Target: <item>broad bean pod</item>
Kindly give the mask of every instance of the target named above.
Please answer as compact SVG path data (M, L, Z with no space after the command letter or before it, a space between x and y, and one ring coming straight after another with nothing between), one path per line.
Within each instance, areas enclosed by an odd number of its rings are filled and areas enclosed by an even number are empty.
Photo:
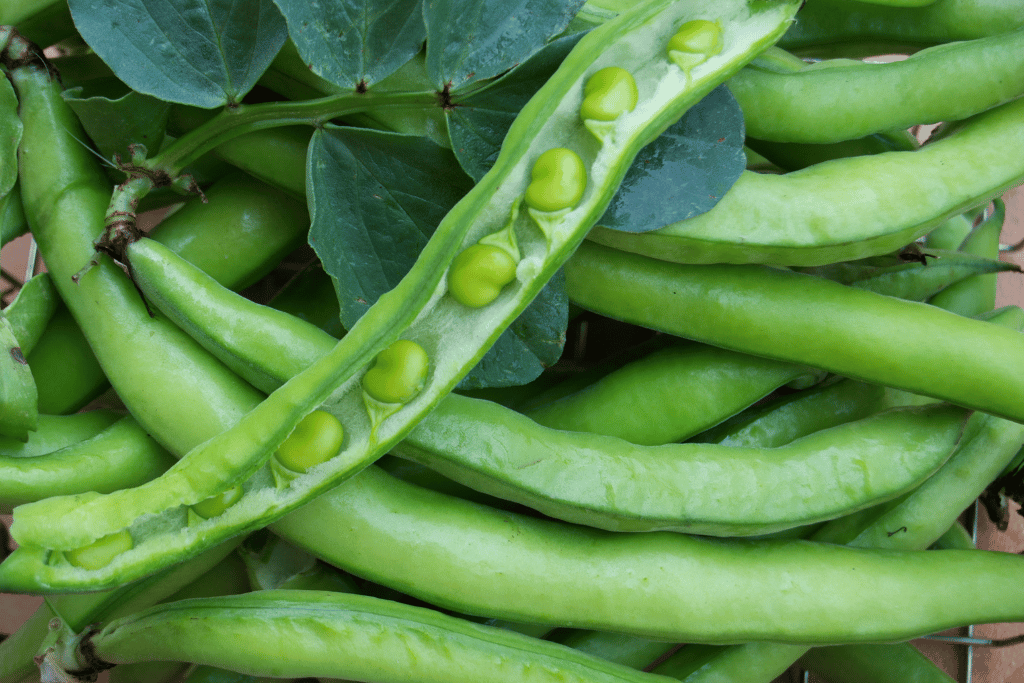
M965 119L1018 97L1024 90L1024 66L1015 56L1024 52L1024 27L994 36L936 46L918 52L905 60L885 63L827 60L810 64L793 73L748 66L729 80L729 86L744 112L747 135L757 139L786 142L825 143L850 140L885 131L910 128L915 125Z
M863 646L838 646L812 649L800 659L800 665L822 677L829 683L956 683L953 679L910 643L878 644Z
M767 360L695 343L659 350L618 370L582 391L529 411L530 417L550 428L605 434L648 445L680 441L743 409L782 385L793 381L815 382L819 373L800 365ZM214 280L158 244L142 238L127 249L136 281L148 300L239 375L268 393L330 351L335 340L319 329L292 316L248 301L218 286ZM664 400L668 396L681 392L691 398L684 404Z
M971 316L993 309L996 299L997 275L983 275L979 273L969 279L956 284L938 293L929 300L931 304L962 315ZM959 247L960 252L990 259L999 259L1000 238L1005 218L1006 208L1004 203L997 199L994 203L993 213L975 228Z
M614 436L636 444L653 445L682 441L708 428L759 400L781 386L793 382L815 382L821 375L797 364L776 362L698 344L683 344L656 351L623 367L578 391L527 411L528 416L540 424L553 429L578 431ZM677 396L686 396L686 401L676 400Z
M5 244L28 231L28 224L25 218L21 200L20 186L16 185L13 189L0 199L0 243Z
M163 220L148 236L202 269L222 285L234 289L244 288L266 273L279 256L298 244L309 225L308 215L303 206L291 201L272 187L237 173L229 173L204 191L208 203L195 201L180 207ZM27 357L39 394L40 411L61 414L77 411L110 385L79 327L62 302L43 334L39 350ZM235 258L224 258L226 253L234 254Z
M235 386L236 400L249 400L249 387L169 321L151 317L141 297L120 268L107 256L95 258L93 241L103 229L99 223L109 201L109 185L89 153L77 140L84 136L77 119L60 96L60 87L41 64L28 64L10 70L18 95L25 128L20 149L22 199L35 237L58 291L84 332L107 377L118 390L120 398L158 442L172 451L182 448L182 443L194 437L208 438L221 430L206 411L194 410L189 423L192 434L167 429L160 415L169 410L190 409L194 394L212 391L211 385ZM157 394L151 391L165 373L176 374L176 382ZM189 373L177 372L181 367L196 367Z
M21 354L27 357L35 346L58 307L59 298L48 273L42 273L29 279L20 289L16 297L3 311L3 316L10 322L14 336L18 341Z
M0 457L15 459L31 458L53 452L74 445L97 435L123 417L114 411L101 409L67 416L41 414L38 429L30 434L28 440L24 442L13 439L0 439Z
M136 488L125 511L168 512L176 533L150 533L134 526L134 546L101 569L88 571L70 566L54 550L70 550L122 531L135 520L123 514L87 516L88 501L82 501L74 526L52 525L42 538L31 533L18 539L23 544L0 568L0 585L38 590L68 590L75 586L102 587L124 581L195 553L206 546L269 522L348 476L387 450L469 370L503 329L525 307L604 210L635 152L705 94L778 37L797 8L797 2L681 5L659 1L644 4L589 33L515 120L495 166L446 217L411 271L396 288L382 297L328 355L281 387L226 432L202 444L150 486ZM338 457L283 484L265 469L248 483L246 495L218 517L185 527L180 506L196 504L255 473L304 417L320 405L345 419L345 444ZM520 258L515 280L487 307L472 310L444 294L447 267L462 249L510 228L514 231ZM587 170L586 189L579 205L552 213L525 210L510 220L510 208L518 207L527 186L533 161L544 151L558 146L576 148ZM431 364L424 388L409 403L378 405L366 397L360 380L370 361L400 338L416 342L425 350ZM590 131L579 123L580 93L589 74L614 62L631 70L641 92L638 107ZM682 69L664 54L666 42L682 24L700 14L721 20L723 50L698 64L691 54ZM12 535L19 537L17 520Z
M866 432L840 430L788 451L753 453L688 445L652 449L626 445L622 440L550 430L495 404L452 395L446 398L393 451L483 492L530 505L554 517L614 530L669 529L714 535L745 535L770 532L839 515L893 494L930 473L954 447L963 411L941 411L923 421L921 433L914 436L899 431L924 415L909 413L888 415L878 426L860 425ZM128 249L140 288L159 308L249 381L272 389L330 350L331 338L310 324L244 300L218 286L208 277L156 243L141 239ZM700 362L712 361L715 375L730 371L730 365L775 376L767 390L806 371L798 366L768 367L740 354L720 353L708 348L668 349L673 354L631 372L643 378L682 368L703 378ZM780 493L790 481L815 479L814 496L796 500ZM864 489L832 467L853 456L855 477L868 473ZM870 442L886 453L880 460L855 445ZM920 460L901 444L928 444ZM898 469L882 474L896 452L903 453ZM829 475L815 478L811 473L822 471L822 458L828 461ZM742 402L744 406L766 393L757 391ZM888 494L870 485L885 480ZM563 484L566 476L574 481L567 489ZM727 501L746 500L744 507ZM663 420L678 428L679 420Z
M105 493L142 484L160 475L174 463L174 458L149 437L132 417L125 417L96 435L63 448L26 457L15 457L0 455L0 513L10 513L15 506L56 495L80 493L90 491Z
M951 217L995 198L1024 178L1024 99L1017 99L968 119L954 134L914 152L892 152L834 160L780 176L745 171L734 186L713 209L704 214L647 233L630 234L597 227L587 236L591 241L665 260L686 263L759 263L795 266L816 266L889 253L905 246Z
M1024 24L1024 8L1011 0L940 0L920 8L883 7L840 0L824 0L806 5L799 15L797 21L778 43L782 48L823 56L837 52L849 56L865 56L896 53L941 43L968 40L999 34Z
M884 501L918 485L948 458L959 440L965 412L945 406L895 410L814 434L774 450L719 447L709 444L674 444L650 447L636 446L611 437L547 429L497 404L452 395L392 450L395 454L427 466L456 481L489 494L522 503L558 519L614 531L668 530L714 536L747 536L769 533L837 517Z
M964 439L951 459L921 487L898 502L884 506L886 511L851 516L834 521L814 532L814 538L833 543L848 543L862 547L923 549L948 533L943 531L945 525L956 526L955 520L963 509L988 485L995 473L1014 457L1015 450L1024 439L1024 427L1015 423L976 413L971 419ZM732 647L720 648L687 646L653 670L692 683L728 680L732 683L765 683L781 673L806 651L804 647L763 643L751 643ZM642 640L617 640L618 651L624 657L648 651L650 645Z
M926 304L895 299L802 274L753 265L684 265L660 261L586 242L564 269L570 298L583 307L617 319L747 353L808 364L841 375L921 394L1024 422L1018 399L1024 389L1024 375L999 360L1024 354L1024 337L1014 331L957 315ZM948 372L935 374L936 365L948 368ZM964 357L963 348L971 348L975 352ZM834 346L837 339L845 340L841 347Z
M35 382L22 351L13 326L8 318L0 316L0 436L24 440L28 438L29 433L37 428L39 414Z
M176 594L190 584L198 581L204 585L218 582L224 575L218 565L228 557L243 539L239 539L208 550L194 558L133 583L108 591L51 596L15 633L0 643L0 683L19 683L38 669L33 660L48 631L48 624L58 615L72 630L81 630L93 623L102 623L149 607ZM212 582L203 576L209 572L216 580Z
M229 597L187 600L156 607L111 623L100 630L56 641L47 651L44 670L92 672L118 663L170 659L223 667L251 675L290 678L318 676L383 682L411 680L410 671L421 681L476 681L483 666L491 680L513 683L575 680L590 683L660 682L666 679L637 671L551 643L468 622L430 610L364 596L331 592L275 589ZM252 639L260 639L269 649L259 659L250 656Z
M513 620L621 632L676 642L731 643L757 641L821 643L899 640L944 628L945 623L976 623L1017 619L995 615L995 609L1013 611L1011 584L1020 571L1020 557L974 551L884 552L800 541L711 540L666 532L627 534L601 531L496 511L404 484L372 467L270 526L286 540L343 569L452 610ZM970 609L993 611L988 615L962 613ZM977 561L992 567L968 566ZM1005 576L1006 588L997 584Z
M995 255L975 255L965 252L950 252L931 248L921 254L922 261L908 262L899 256L874 258L828 265L799 271L820 276L857 288L912 301L928 301L933 305L952 297L959 283L972 277L1001 272L1021 272L1021 268L1015 264L998 260L998 233L997 229ZM992 310L995 301L994 282L990 301L978 302L977 308L960 308L954 312L969 316ZM951 304L938 307L951 311Z

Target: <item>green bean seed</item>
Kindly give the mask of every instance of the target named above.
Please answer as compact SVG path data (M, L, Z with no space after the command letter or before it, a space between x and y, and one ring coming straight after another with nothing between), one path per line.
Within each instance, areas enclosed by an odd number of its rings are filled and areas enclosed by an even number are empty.
M586 184L586 169L582 160L575 152L564 148L554 148L542 153L532 167L532 181L526 191L525 200L528 206L539 211L551 212L573 207L582 199Z
M374 364L367 372L363 379L363 389L371 398L386 403L406 403L416 396L425 384L429 363L428 356L421 346L409 340L398 340L385 350L379 353Z
M127 529L103 537L88 545L66 552L65 557L72 565L85 569L96 569L106 566L117 556L133 547L133 541Z
M204 519L212 518L220 515L228 508L240 499L243 493L243 489L239 486L235 486L227 489L223 492L191 506L192 511Z
M471 246L459 254L454 260L448 275L448 289L452 296L461 303L472 308L480 308L495 300L503 287L515 279L516 261L507 251L493 245L477 244Z
M602 121L612 121L624 112L633 111L638 101L638 91L635 80L628 71L620 67L606 67L594 73L587 82L584 89L584 99L580 109L581 118Z
M289 437L276 451L275 456L280 463L292 471L303 473L337 454L341 447L344 436L342 424L335 416L325 411L317 410L303 418Z
M706 20L692 20L683 24L673 36L669 39L667 48L670 59L683 69L687 70L705 61L710 57L720 53L723 46L722 36L723 32L720 26L714 22Z

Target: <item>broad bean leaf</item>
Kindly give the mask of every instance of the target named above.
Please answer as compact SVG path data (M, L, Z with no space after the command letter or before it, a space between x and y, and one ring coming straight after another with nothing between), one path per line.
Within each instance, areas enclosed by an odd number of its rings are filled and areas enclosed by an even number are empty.
M18 101L14 90L9 80L0 71L0 198L6 196L13 187L17 179L18 171L17 151L22 135L23 126L18 114Z
M713 208L744 170L747 159L743 150L744 128L742 112L728 88L723 85L712 91L657 139L645 147L636 157L604 215L598 224L616 230L637 233L649 231L701 214Z
M462 93L455 91L452 96L452 107L446 110L449 133L454 151L462 167L477 181L487 172L497 158L503 140L518 113L533 95L550 77L584 34L579 33L554 40L523 63L485 86Z
M252 88L271 62L287 38L287 25L272 0L69 0L72 16L83 38L125 84L139 92L167 101L207 108L236 103Z
M498 2L481 2L477 0L425 0L424 13L427 30L427 70L435 86L440 90L447 87L452 91L473 82L493 78L523 62L553 38L562 33L583 4L583 0L502 0Z
M568 320L568 297L565 287L564 272L560 269L525 310L498 339L489 351L458 385L458 389L518 386L525 384L540 376L544 369L558 361L563 351Z
M143 144L151 152L158 151L163 141L171 103L130 90L118 82L110 81L92 82L86 87L81 86L65 91L63 97L78 117L99 153L106 159L113 159L116 154L125 160L132 158L128 148L130 144Z
M419 52L426 37L426 30L422 16L421 0L307 0L274 0L287 21L289 34L303 60L316 75L344 88L371 85L391 74Z
M319 255L327 271L336 281L343 325L349 329L383 293L393 288L406 273L445 214L473 184L462 172L450 152L424 138L355 128L328 127L315 133L310 144L307 166L307 191L311 217L310 242Z
M329 126L313 134L307 162L307 185L311 217L310 242L336 284L342 325L349 329L382 294L393 288L410 269L429 238L449 210L474 184L462 171L452 152L422 137L362 129ZM473 387L514 385L529 382L560 357L567 320L567 295L557 282L549 286L500 339L465 381Z

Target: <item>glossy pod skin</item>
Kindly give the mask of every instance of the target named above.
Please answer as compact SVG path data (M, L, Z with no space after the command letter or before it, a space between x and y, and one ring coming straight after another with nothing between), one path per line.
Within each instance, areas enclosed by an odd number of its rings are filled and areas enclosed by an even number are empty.
M760 266L670 264L586 242L565 268L570 299L581 306L613 318L748 353L804 363L846 376L925 395L1024 422L1018 397L1024 392L1024 375L1000 360L1024 355L1024 337L1015 331L959 316L925 304L904 301L848 287L819 278ZM933 367L949 367L949 372L935 374ZM975 351L968 358L961 354L964 347ZM835 339L844 339L842 348L835 347ZM894 331L892 320L901 321Z
M829 683L956 683L953 679L912 645L908 643L895 644L880 644L865 646L840 646L812 649L800 659L800 666L821 676Z
M590 32L516 118L494 167L444 219L410 272L395 289L380 298L328 355L280 387L227 431L198 446L149 488L138 487L127 514L141 510L167 514L168 532L149 533L122 514L90 516L82 507L74 524L53 524L40 536L40 528L14 526L21 547L0 567L0 587L50 591L114 585L197 553L205 547L267 523L338 483L388 450L454 386L550 278L605 209L635 153L711 89L776 40L797 10L798 2L677 4L659 0L648 2ZM445 295L445 275L450 262L463 249L512 225L521 255L516 277L488 307L474 311ZM337 457L285 483L261 468L302 418L317 408L339 415L346 433L345 444ZM573 148L585 162L587 186L578 206L555 212L522 211L510 225L510 209L520 203L534 159L552 147ZM369 406L361 385L362 375L376 355L401 338L415 342L425 350L431 366L423 389L409 403ZM641 92L638 107L592 132L580 124L578 106L587 76L615 61L632 73ZM723 50L699 64L679 69L664 52L665 41L698 12L722 21ZM130 526L135 546L98 571L81 571L64 564L48 550L77 548ZM182 505L193 505L243 480L247 493L219 517L183 527ZM53 498L66 501L68 512L92 501Z
M392 450L396 455L419 462L466 486L534 508L550 517L613 531L667 530L713 536L746 536L763 534L834 518L892 498L920 483L947 459L958 442L966 412L946 405L896 410L811 435L778 449L744 449L706 444L674 444L650 447L636 446L612 437L547 429L497 404L452 395Z
M998 260L998 229L995 229L996 248L984 255L973 255L965 252L947 251L929 248L924 250L923 263L916 261L908 262L898 256L882 257L801 270L806 273L818 275L857 288L912 301L928 301L934 306L937 299L940 303L953 296L958 284L974 277L989 274L994 279L994 273L1013 271L1020 272L1020 266ZM993 309L995 298L993 285L990 300L969 309L965 307L953 311L970 317ZM945 310L952 310L950 305L939 305Z
M933 47L920 51L905 60L887 63L851 62L847 60L828 60L808 65L793 74L748 67L735 75L728 84L744 112L747 135L757 139L786 142L825 143L859 138L879 132L944 121L962 120L1008 101L1024 93L1024 66L1017 57L1024 52L1024 28L989 37Z
M366 596L319 591L277 589L227 597L188 600L157 607L111 623L81 639L69 638L67 643L57 642L48 660L70 671L81 671L88 661L80 652L88 649L99 665L152 660L183 660L226 668L252 675L280 678L327 677L385 683L412 680L422 681L476 681L485 669L489 680L511 683L577 681L581 683L657 683L669 680L627 668L558 645L491 627L474 624L430 610ZM252 658L251 643L264 642L262 656Z
M958 213L983 204L1024 179L1024 97L970 118L951 136L913 152L892 152L825 162L783 175L758 174L746 170L731 190L707 213L643 234L628 234L596 226L587 238L605 245L679 263L758 263L793 266L815 266L895 252Z
M242 538L208 550L196 557L134 583L108 591L52 596L15 633L0 643L0 683L20 683L34 673L38 676L38 669L33 659L47 633L49 622L57 615L73 630L80 630L93 623L102 623L149 607L176 594L194 582L204 585L220 585L224 578L223 568L217 565L229 557ZM213 572L210 577L203 576L209 572Z
M938 293L929 300L931 304L961 315L972 316L992 309L995 305L998 281L996 275L979 273L972 277L949 287ZM994 203L994 212L975 228L959 246L960 252L982 258L999 259L1000 238L1005 218L1006 208L1004 203L997 199Z
M530 418L548 428L610 435L638 444L654 445L683 441L747 407L783 385L796 380L814 381L816 373L800 365L769 360L698 344L683 344L656 351L613 372L577 392L527 411Z
M240 291L260 279L274 268L284 256L303 243L308 230L309 218L305 206L274 187L254 180L243 172L235 171L219 179L203 192L208 202L190 202L167 217L151 232L151 238L198 267L227 288Z
M94 437L119 420L122 416L110 410L96 410L65 416L58 416L41 414L38 429L30 434L28 440L24 442L12 439L0 439L0 457L15 459L31 458L59 450Z
M887 7L843 0L824 0L805 7L798 16L797 21L779 43L782 48L821 55L837 51L848 56L867 56L912 50L934 44L975 39L998 34L1024 25L1024 7L1012 0L939 0L924 7L914 8Z
M125 417L98 434L67 447L30 457L13 457L0 455L0 513L10 513L14 506L56 495L94 491L105 493L141 484L158 476L173 464L174 458L148 436L132 418Z
M400 483L370 467L353 479L272 525L271 529L287 540L342 569L452 610L515 620L622 632L677 642L729 643L766 640L804 643L897 640L944 628L943 623L975 623L1015 619L1023 606L1010 604L1017 594L1012 587L1024 560L1018 557L977 551L883 552L799 541L712 540L665 532L630 534L599 531L500 512Z
M167 247L201 269L226 288L239 289L255 281L274 263L273 259L298 244L308 229L309 219L304 206L289 199L273 188L240 174L227 174L204 191L209 203L191 202L168 215L149 234L149 238ZM37 385L41 411L58 414L70 413L81 408L110 385L77 324L65 306L60 304L52 322L43 333L38 351L29 356L29 364ZM238 258L226 258L224 254L235 254Z
M29 279L20 289L16 297L3 311L3 316L11 323L13 335L18 340L22 355L27 357L35 346L58 307L59 299L50 277L48 273L42 273Z
M122 270L104 255L95 266L83 271L95 255L92 241L102 233L102 218L109 202L110 188L88 151L77 140L83 137L78 122L61 98L59 85L51 81L43 66L23 66L10 71L18 93L25 127L20 150L22 198L34 235L59 293L81 326L104 371L121 398L144 427L169 451L181 450L193 438L206 439L222 429L206 410L194 410L189 419L191 434L183 434L181 429L167 429L161 415L171 410L188 410L196 393L222 394L211 387L235 387L234 400L251 401L250 388L167 319L151 318L141 298ZM151 390L166 373L177 374L177 382L157 393ZM196 368L188 373L178 372L183 366Z
M672 529L717 535L764 533L842 513L893 494L930 472L953 449L963 411L942 410L928 418L921 415L888 416L877 426L828 435L792 451L752 452L689 446L642 448L614 439L547 429L496 404L450 395L392 451L433 468L476 489L535 507L552 516L612 530ZM130 247L134 273L148 299L249 381L269 379L271 389L331 349L332 338L308 323L241 299L157 244L142 239ZM807 369L693 344L665 349L607 376L604 387L584 390L586 412L595 414L606 434L625 431L619 414L638 408L632 398L644 388L656 395L655 404L676 391L692 394L710 383L735 403L707 400L708 412L721 418L731 409L748 404L785 382L807 374ZM807 479L822 465L815 458L828 455L829 469L845 456L855 456L857 476L870 469L870 480L886 480L889 489L862 490L835 470L818 487L821 499L796 501L774 491L787 488L775 477ZM912 457L908 450L898 472L881 473L907 440L933 446ZM569 428L562 416L580 411L580 397L551 404L564 408L554 415L557 429ZM746 499L748 506L717 509L697 491L701 486L715 492L711 500ZM858 438L884 446L885 456L877 463L867 451L843 449L858 442ZM654 419L669 429L692 429L681 416ZM923 419L921 434L908 437L897 424ZM563 495L560 476L572 473L575 495ZM679 433L648 433L648 443L668 442ZM648 385L664 374L671 374L661 391ZM764 387L742 387L753 377L763 378ZM734 481L746 481L743 491L727 494ZM697 405L690 420L709 419ZM533 463L528 469L516 466L520 460ZM499 455L488 444L502 444ZM594 486L582 486L580 476ZM653 413L640 409L647 420ZM603 490L596 498L587 494Z
M698 344L685 344L651 353L577 392L529 411L530 417L550 428L605 434L648 445L680 441L739 411L783 384L797 380L813 381L819 373L800 365L769 360ZM251 302L216 285L214 281L159 245L143 238L128 247L136 280L148 300L246 380L268 393L331 350L335 340L320 329L295 317ZM665 399L681 392L689 397L685 402ZM204 301L201 307L194 306L196 300Z

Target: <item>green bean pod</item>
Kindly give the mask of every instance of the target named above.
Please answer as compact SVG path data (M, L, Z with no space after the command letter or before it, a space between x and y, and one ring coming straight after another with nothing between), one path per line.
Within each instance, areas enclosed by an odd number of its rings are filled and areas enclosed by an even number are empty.
M218 564L225 560L243 539L239 538L206 551L196 557L133 583L113 590L88 593L51 596L15 633L0 643L0 683L20 683L38 669L33 660L48 630L48 625L55 616L59 616L71 629L80 630L94 623L102 623L146 608L166 599L196 581L203 585L220 584L226 574Z
M601 244L669 261L685 263L762 263L775 265L814 266L894 252L958 213L985 203L1024 180L1024 97L972 117L951 136L913 152L892 152L834 160L783 175L756 174L747 170L714 208L701 215L645 233L631 234L596 226L587 237Z
M110 410L95 410L66 416L41 414L38 429L30 434L28 440L24 442L13 439L0 439L0 457L15 459L30 458L50 453L79 443L97 435L118 421L122 416Z
M772 361L699 344L683 344L656 351L609 374L579 391L525 412L537 423L553 429L577 431L614 436L636 444L655 445L681 441L709 428L766 396L777 388L795 380L815 380L819 374L801 365Z
M27 359L37 386L40 413L57 414L72 414L81 409L110 386L105 374L83 333L65 304L61 301L45 329Z
M276 589L226 597L186 600L156 607L113 622L99 630L59 639L48 649L42 668L86 673L120 663L159 659L186 661L215 666L250 675L280 678L325 677L385 683L414 680L423 681L476 681L484 669L489 680L511 683L570 681L582 683L654 683L667 680L580 653L560 645L469 622L431 610L365 596L331 592ZM251 656L254 639L265 644L260 657Z
M997 289L997 275L977 273L971 277L950 286L937 293L928 301L931 304L961 315L972 316L992 309L995 305ZM1006 208L1004 203L997 199L993 213L975 228L960 246L961 253L987 259L997 260L999 256L1000 238L1005 218Z
M151 318L144 302L121 268L106 256L96 256L93 241L103 231L102 220L109 202L110 187L88 150L79 141L84 136L76 117L61 97L61 88L42 65L35 64L11 69L11 76L19 95L25 129L20 148L22 198L34 235L58 291L84 332L104 371L126 406L154 438L169 450L188 450L196 437L208 438L222 429L219 423L192 399L195 394L221 392L212 387L234 387L232 401L257 403L251 388L165 318ZM161 415L178 410L190 411L188 432L167 426ZM151 391L166 373L176 374L178 380L157 392Z
M866 56L904 52L935 44L976 39L1001 33L1024 24L1024 10L1019 3L1005 0L939 0L924 7L914 8L887 7L840 0L823 0L809 5L801 11L795 24L780 41L780 47L824 56L837 52L846 56Z
M0 587L51 591L114 585L178 561L224 539L264 525L342 481L387 451L469 371L556 271L604 211L637 151L671 124L691 105L779 37L798 7L796 0L768 4L747 1L685 3L651 0L589 33L520 113L509 132L495 166L444 219L408 275L368 311L330 353L279 388L228 431L201 444L153 483L118 493L117 501L131 501L123 507L107 505L100 497L50 498L46 515L55 515L45 530L31 521L34 515L15 516L12 534L22 546L0 567ZM446 295L446 269L460 251L508 228L515 232L520 253L516 281L505 287L498 299L483 308L470 309ZM264 465L301 419L317 408L337 414L347 433L340 454L308 472L283 481ZM538 210L515 212L530 181L532 164L545 150L571 148L584 162L586 187L578 205L552 212ZM423 387L407 404L376 402L363 391L362 378L372 360L401 338L415 343L426 352L430 368ZM611 64L632 72L640 93L638 107L596 127L581 125L578 107L588 75ZM720 53L680 68L664 47L681 25L700 16L720 20L723 43ZM69 566L61 553L129 529L135 546L101 569L89 571ZM241 482L246 494L220 516L189 525L183 506L192 505ZM139 521L135 513L153 513L166 525L157 533Z
M760 266L671 264L589 243L583 244L565 268L570 298L577 304L613 318L751 354L804 363L838 374L932 397L1024 422L1019 396L1024 394L1024 373L1004 360L1024 355L1024 337L1015 331L956 315L925 304L887 297L806 275ZM946 367L946 372L934 373L934 367Z
M821 276L849 286L912 301L928 301L934 305L934 298L949 288L951 293L938 297L939 302L951 296L957 284L974 277L1002 272L1022 272L1019 265L998 260L998 230L995 230L995 253L974 255L970 253L935 249L925 249L918 260L909 261L898 255L873 258L799 270L802 272ZM994 282L990 302L955 312L970 316L992 309L994 305ZM950 311L949 305L940 307Z
M579 392L528 412L533 419L552 428L605 434L648 445L680 441L716 423L761 398L783 384L817 374L804 366L767 360L703 345L691 344L658 351L621 369ZM250 302L216 285L213 280L152 240L143 239L132 244L128 251L137 283L151 302L214 355L255 386L268 393L330 351L335 340L326 333L283 312ZM689 396L686 402L666 401L664 397L680 393Z
M351 573L389 586L445 608L521 621L621 632L676 642L732 643L764 640L805 643L864 642L905 639L959 624L1017 620L1024 609L1015 588L1024 559L1011 555L973 551L884 552L803 541L708 539L667 532L627 534L584 528L492 510L403 484L369 467L348 482L274 523L271 529L294 544Z
M15 185L6 195L0 198L0 244L5 244L26 233L29 228L21 202L21 194L19 185Z
M587 435L552 431L497 405L451 395L445 399L394 451L447 473L448 477L490 494L536 507L553 516L616 530L676 529L719 535L762 533L802 522L815 504L806 501L787 510L793 516L787 524L759 518L754 501L731 523L724 517L712 523L715 513L701 503L694 482L699 481L710 490L723 491L730 486L724 462L720 464L725 480L687 470L706 458L718 462L713 448L675 447L671 449L630 448L618 439L593 440ZM148 299L219 358L251 382L264 381L270 391L330 350L333 341L326 333L296 318L241 299L160 245L141 239L128 249L137 280ZM770 362L699 345L670 349L619 377L619 384L636 385L671 372L670 389L663 390L656 401L679 388L683 376L694 383L688 394L700 392L705 381L736 376L731 385L754 384L746 393L734 387L735 401L744 407L785 382L808 373L803 366ZM554 478L563 459L572 458L565 471L578 477L583 457L590 480L606 490L607 501L547 494L561 489ZM789 471L800 457L779 452L776 457L739 453L738 466L758 462L769 465L764 474L731 472L739 479L754 481L748 488L766 493L785 486L770 484L768 471ZM918 469L885 476L873 471L871 477L900 487L926 475L953 447L956 429L947 430L948 443L929 451L932 464L917 460ZM500 443L519 460L545 461L544 467L531 466L527 472L535 477L522 480L508 464L481 472L481 460L496 463L508 458L491 458L486 443ZM828 516L836 516L859 505L826 483L821 486L822 498L834 506ZM670 432L648 435L646 443L662 443L673 440L685 419L674 416L660 420ZM465 440L483 425L504 425L503 436ZM566 430L564 415L579 410L579 400L567 411L562 401L555 403L557 428ZM709 419L704 409L717 403L709 400L691 407L690 422ZM462 432L458 449L444 442L443 434ZM868 455L857 453L858 472L871 467ZM617 424L625 421L612 416L614 405L597 414ZM614 387L596 393L633 394L637 392ZM883 491L857 491L862 496L886 496ZM769 506L782 505L783 497L772 495ZM663 504L680 498L691 500L691 504ZM732 449L717 449L728 458L738 454ZM611 482L632 482L620 491ZM589 425L572 424L577 431L588 431ZM626 492L629 485L637 487L637 495ZM856 489L847 483L844 491L849 495ZM937 422L928 431L942 433ZM653 415L640 407L645 421ZM719 417L729 413L715 406ZM898 451L899 442L885 446ZM836 442L850 437L835 434ZM701 371L709 361L714 369ZM598 396L597 405L610 401ZM597 426L608 434L611 426ZM959 420L951 415L950 428ZM825 447L806 444L808 450ZM811 471L818 468L805 460Z
M6 317L0 315L0 436L26 441L29 433L38 427L38 406L36 385L10 320Z
M813 648L800 659L800 665L821 677L828 683L955 683L956 679L952 678L911 644L906 643Z
M15 506L57 495L66 495L91 491L106 493L142 484L160 475L173 464L174 458L147 435L134 419L126 416L95 436L57 450L28 457L15 457L0 455L0 513L10 513Z
M1024 93L1024 65L1017 57L1024 52L1024 27L993 36L927 48L902 61L881 63L828 60L807 65L796 73L782 73L749 67L738 72L728 84L744 112L747 134L756 139L785 142L828 143L859 138L884 131L905 129L915 125L961 120L1011 100Z
M15 299L4 309L3 314L11 324L14 335L19 342L22 355L27 357L35 346L58 307L59 297L48 273L42 273L31 278L22 286Z
M712 536L747 536L764 534L835 518L888 500L918 485L948 459L960 437L966 411L946 406L898 409L816 433L775 449L751 449L702 444L672 444L661 446L637 446L613 437L547 429L498 404L452 395L392 450L395 454L431 467L449 478L483 492L524 504L557 519L614 531L666 530Z

